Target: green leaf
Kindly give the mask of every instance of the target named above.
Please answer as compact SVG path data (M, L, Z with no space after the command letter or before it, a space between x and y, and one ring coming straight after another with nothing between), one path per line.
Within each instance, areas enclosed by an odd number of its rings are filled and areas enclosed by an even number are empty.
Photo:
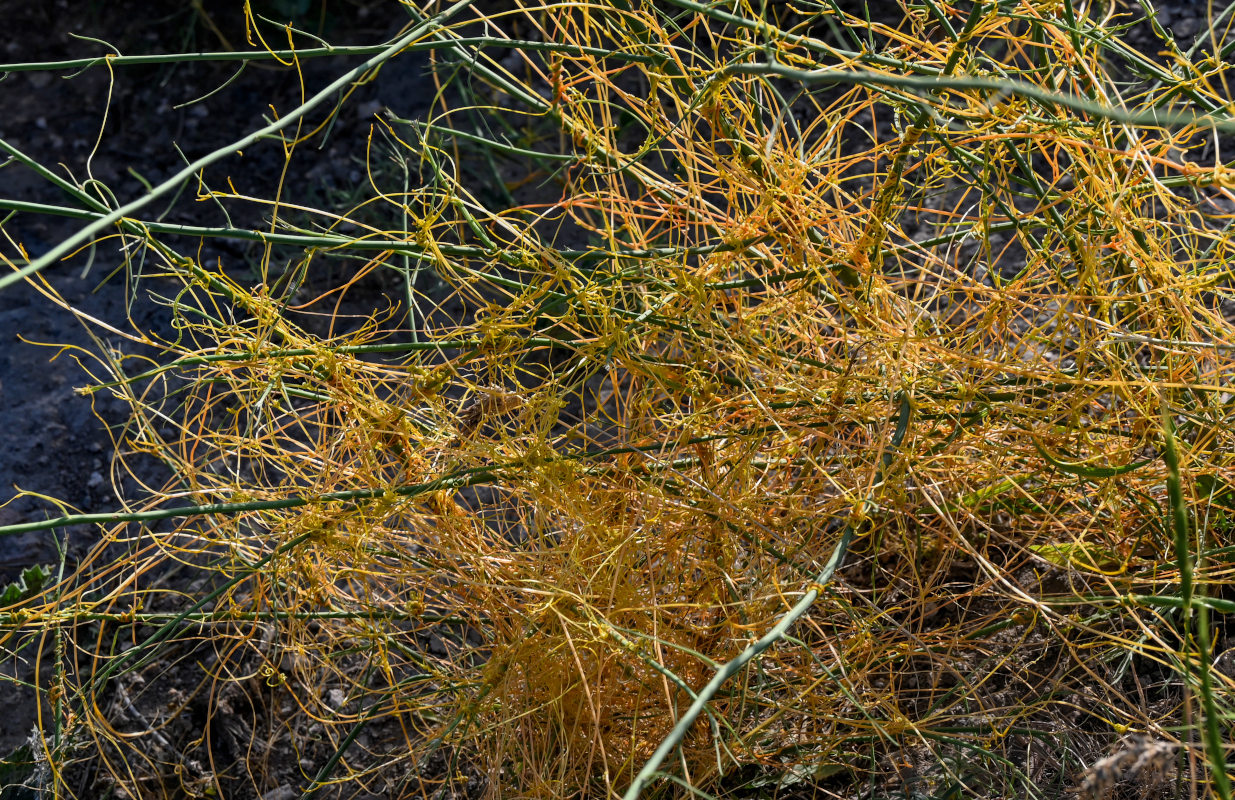
M50 568L40 565L35 565L22 571L17 581L7 585L0 594L0 607L12 606L39 593L46 582L51 576Z

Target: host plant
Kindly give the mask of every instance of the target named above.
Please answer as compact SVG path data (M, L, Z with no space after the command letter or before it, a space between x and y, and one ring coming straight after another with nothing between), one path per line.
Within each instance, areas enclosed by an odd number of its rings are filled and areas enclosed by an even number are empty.
M1141 53L1123 35L1145 9L1045 0L910 3L882 19L839 2L463 2L391 5L410 19L403 35L378 47L338 49L252 18L269 49L208 55L289 63L362 52L369 60L133 200L107 202L1 141L6 153L59 184L77 204L53 207L0 199L9 210L79 216L83 230L0 280L28 280L57 302L43 271L99 236L113 237L165 298L177 337L129 332L163 353L151 363L99 354L89 391L125 399L133 416L116 444L118 475L137 453L161 459L174 477L115 509L0 528L0 535L89 522L102 531L94 558L4 602L0 643L28 654L55 637L48 717L37 742L48 791L70 792L69 773L91 763L117 796L258 796L289 783L305 796L754 797L796 791L846 796L1055 798L1072 787L1096 796L1129 779L1171 796L1232 796L1225 768L1233 677L1216 664L1233 598L1232 329L1226 318L1235 173L1216 155L1232 131L1223 17L1197 43L1177 42L1150 21L1159 49ZM375 115L363 198L349 207L308 207L281 193L249 198L197 178L244 147L310 147L357 85L427 50L437 102L424 120ZM223 204L265 203L265 229L161 224L153 201L183 190ZM168 241L244 238L266 247L256 267L201 259ZM391 291L360 327L335 318L340 296L377 271ZM0 65L0 72L81 68L75 63ZM323 290L317 277L332 262L346 278Z

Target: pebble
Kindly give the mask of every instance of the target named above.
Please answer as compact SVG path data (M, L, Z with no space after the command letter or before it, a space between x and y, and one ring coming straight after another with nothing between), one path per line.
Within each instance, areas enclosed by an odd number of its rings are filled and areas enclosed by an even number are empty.
M1198 31L1198 24L1196 19L1192 17L1186 17L1175 22L1171 30L1178 39L1186 39L1191 37ZM1178 42L1182 45L1187 44L1184 42Z
M283 785L267 792L261 796L261 800L291 800L299 796L299 792L293 787L289 785Z

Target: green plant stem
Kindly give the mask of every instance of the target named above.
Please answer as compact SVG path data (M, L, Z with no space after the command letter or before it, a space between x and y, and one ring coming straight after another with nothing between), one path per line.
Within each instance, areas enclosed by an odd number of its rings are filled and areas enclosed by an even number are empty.
M0 528L0 537L41 530L47 530L73 525L103 524L110 525L131 522L149 522L170 519L217 515L227 515L258 511L298 508L317 503L344 502L372 500L391 494L404 497L415 496L442 489L460 488L493 479L494 468L486 466L457 472L429 482L386 489L359 489L328 493L309 497L299 496L267 500L206 504L141 512L81 514L7 526Z
M136 234L157 233L194 238L218 238L260 242L264 244L294 246L325 251L390 252L426 258L434 258L433 249L407 240L378 238L374 235L359 237L336 234L284 233L252 229L214 226L200 226L129 219L122 221L131 226L128 232ZM743 241L682 247L634 248L628 250L566 249L555 251L554 256L580 265L616 258L645 259L687 257L734 251L762 243L767 237L753 237ZM0 198L0 209L99 221L108 215L107 208L90 198L98 207L93 210ZM444 255L462 258L502 258L514 261L518 256L506 250L470 245L436 243L435 248ZM77 187L56 184L67 191ZM0 149L5 149L7 144L0 139ZM523 284L511 283L521 288Z
M1171 508L1176 560L1180 576L1180 604L1182 611L1182 646L1181 659L1185 680L1191 683L1195 663L1197 689L1204 712L1204 730L1205 752L1210 765L1210 773L1217 796L1223 800L1231 800L1230 780L1226 772L1224 739L1219 726L1222 717L1216 703L1211 675L1209 608L1205 603L1197 607L1196 631L1193 630L1194 586L1191 539L1187 507L1183 496L1181 473L1173 421L1165 404L1162 415L1164 440L1163 456L1167 469L1168 496ZM1195 647L1195 661L1192 651Z
M1103 119L1130 125L1158 128L1200 128L1228 134L1235 133L1235 121L1227 115L1209 114L1198 115L1165 111L1131 111L1056 92L1048 91L1027 82L1013 79L901 75L827 68L811 70L805 70L774 63L731 64L718 71L718 75L770 75L808 83L901 87L921 91L916 103L943 115L952 108L936 97L945 91L974 90L989 93L991 104L1008 97L1020 97L1031 100L1048 110L1060 107L1090 115L1093 119Z
M383 54L390 46L386 44L376 45L314 47L298 49L172 53L137 55L109 55L52 61L0 64L0 74L22 72L82 70L105 63L110 67L142 66L204 62L254 62L275 61L283 64L293 59L301 60L325 57L369 56ZM495 45L519 50L553 52L571 56L589 56L621 59L634 63L653 63L652 57L601 48L545 42L481 37L465 37L454 41L459 44L480 46ZM452 45L441 41L425 41L406 45L400 52L424 52L442 49Z

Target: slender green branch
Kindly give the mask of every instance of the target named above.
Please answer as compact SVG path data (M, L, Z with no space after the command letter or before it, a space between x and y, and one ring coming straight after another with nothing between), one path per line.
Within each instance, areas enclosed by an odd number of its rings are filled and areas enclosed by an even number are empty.
M1200 115L1158 110L1134 111L1106 105L1071 95L1048 91L1027 82L1013 79L952 76L894 75L876 72L835 69L804 70L775 63L731 64L720 69L718 74L731 75L775 76L811 84L826 84L901 87L921 91L919 102L941 114L952 109L941 96L944 91L975 90L989 94L985 102L991 107L1009 97L1020 97L1034 101L1046 109L1061 107L1089 115L1093 118L1150 128L1200 128L1228 134L1235 133L1235 121L1228 115L1204 114Z
M284 64L293 59L300 60L328 57L372 56L382 54L389 48L389 44L351 46L344 45L293 49L173 53L138 55L108 55L53 61L0 64L0 74L21 72L81 70L105 63L110 67L120 67L207 62L260 62L273 61ZM614 58L632 63L651 63L653 58L610 49L546 42L488 37L462 37L453 43L481 47L489 45L533 52L551 52L574 57L587 56L602 58ZM426 41L407 44L400 52L425 52L451 47L452 43L440 41Z

